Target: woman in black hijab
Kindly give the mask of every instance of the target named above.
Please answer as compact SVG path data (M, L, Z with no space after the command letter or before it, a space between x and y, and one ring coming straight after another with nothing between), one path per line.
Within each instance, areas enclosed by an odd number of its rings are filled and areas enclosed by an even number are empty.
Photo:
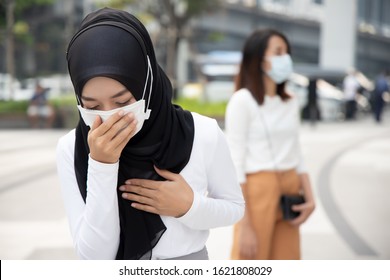
M151 40L144 26L133 16L127 12L105 8L89 14L83 21L80 29L74 36L69 44L67 54L68 68L75 91L81 118L76 128L60 139L57 150L57 163L65 204L76 249L81 258L92 259L167 259L171 258L208 259L205 245L209 228L232 224L242 216L244 204L225 139L215 121L184 110L171 103L172 87L167 77L156 61Z

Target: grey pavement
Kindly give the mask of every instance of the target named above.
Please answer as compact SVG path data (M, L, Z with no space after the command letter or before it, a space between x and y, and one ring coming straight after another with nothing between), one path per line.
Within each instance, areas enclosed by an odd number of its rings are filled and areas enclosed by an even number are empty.
M302 258L308 260L321 260L390 259L390 206L389 202L390 192L390 112L386 111L382 125L375 124L370 116L360 117L357 121L349 122L317 123L314 127L308 123L302 123L301 134L301 142L307 168L310 174L317 205L315 212L301 228ZM67 132L66 130L49 130L7 129L0 132L0 259L76 259L61 198L55 163L55 149L58 138ZM212 229L207 245L211 259L229 259L232 236L232 227Z

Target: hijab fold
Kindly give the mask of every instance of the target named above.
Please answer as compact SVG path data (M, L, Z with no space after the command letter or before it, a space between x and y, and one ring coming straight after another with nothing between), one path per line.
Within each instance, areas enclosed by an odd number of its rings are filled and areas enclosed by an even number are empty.
M73 37L69 44L67 52L68 69L76 94L80 99L84 85L91 78L101 76L112 78L124 85L133 95L137 100L141 99L147 81L145 98L151 112L149 119L145 121L143 127L128 143L123 150L119 160L118 187L128 179L135 178L158 180L165 180L156 173L154 165L161 169L165 169L178 174L187 164L191 154L194 136L194 123L191 113L171 103L173 89L170 82L156 60L152 43L147 31L140 21L128 12L107 8L103 8L88 15L83 21L79 30ZM120 225L120 242L116 259L150 259L152 255L152 250L166 230L160 216L132 208L129 201L121 198L121 193L117 188ZM88 194L87 187L88 161L89 149L87 139L89 129L81 117L76 129L75 152L75 171L80 193L86 203ZM150 79L146 81L148 71L152 71L154 79L152 84ZM151 65L151 70L148 67L148 57ZM149 97L150 86L152 90Z

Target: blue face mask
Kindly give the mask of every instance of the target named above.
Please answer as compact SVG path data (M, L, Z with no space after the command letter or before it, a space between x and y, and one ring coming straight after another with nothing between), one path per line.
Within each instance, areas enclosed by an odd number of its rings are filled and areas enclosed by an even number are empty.
M286 55L279 55L268 57L267 60L269 60L271 64L271 68L267 73L270 78L277 84L279 84L287 80L292 73L293 69L293 65L292 60L289 54L284 54Z

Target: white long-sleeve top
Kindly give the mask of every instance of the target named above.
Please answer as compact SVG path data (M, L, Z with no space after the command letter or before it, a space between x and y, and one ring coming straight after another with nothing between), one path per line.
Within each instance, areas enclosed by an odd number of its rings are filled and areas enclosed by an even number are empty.
M248 89L243 88L233 94L227 105L225 120L225 131L240 184L246 183L246 174L253 173L260 171L285 170L296 168L299 174L305 172L299 141L299 126L300 122L298 102L294 96L287 101L284 101L277 95L270 97L266 95L263 103L260 107Z
M195 134L193 146L189 162L180 173L193 190L194 198L191 208L185 215L179 218L165 216L161 217L167 229L152 252L152 259L166 259L185 255L199 251L204 247L209 234L209 229L233 224L243 216L245 204L225 137L215 120L193 113L195 128ZM74 129L60 139L57 146L57 166L65 208L69 222L75 248L80 258L85 259L114 259L118 250L120 230L117 194L117 175L119 163L109 164L100 163L89 157L88 168L87 194L86 204L82 199L76 179L74 165L75 130Z

